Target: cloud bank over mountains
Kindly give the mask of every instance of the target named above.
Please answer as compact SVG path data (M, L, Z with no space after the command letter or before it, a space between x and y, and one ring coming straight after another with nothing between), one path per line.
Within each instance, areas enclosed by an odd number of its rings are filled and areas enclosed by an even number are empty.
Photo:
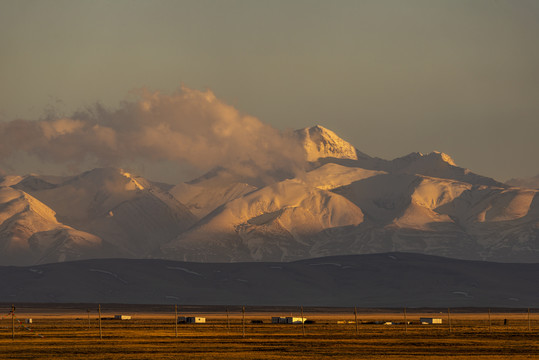
M89 162L95 166L123 166L127 164L140 162L171 161L179 165L188 164L203 171L222 165L244 175L281 171L293 174L304 166L306 155L302 147L295 141L290 141L291 133L282 132L252 116L243 114L232 106L217 98L211 90L201 91L184 87L172 94L168 95L144 89L137 91L135 100L121 102L117 109L109 109L97 104L65 118L50 114L40 120L28 120L18 119L0 124L0 167L15 167L10 160L19 154L32 156L42 162L75 166L80 163Z

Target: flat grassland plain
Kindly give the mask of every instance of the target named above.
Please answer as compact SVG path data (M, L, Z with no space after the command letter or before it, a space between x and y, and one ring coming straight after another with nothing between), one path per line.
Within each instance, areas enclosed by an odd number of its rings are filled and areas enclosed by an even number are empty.
M403 309L358 309L358 323L356 328L353 308L304 308L304 317L315 322L308 324L271 324L271 316L301 316L298 307L283 307L275 308L247 307L244 322L240 307L230 307L228 318L224 307L179 307L179 316L206 316L206 324L175 324L174 306L118 305L102 305L102 340L100 336L96 304L54 305L17 305L14 321L14 339L12 339L12 318L8 313L11 307L4 303L0 308L2 316L0 323L0 359L318 359L322 358L347 359L535 359L539 358L539 316L534 309L529 317L526 309L497 309L488 314L488 309L457 309L450 311L451 327L447 310L435 309L407 309L405 326ZM420 325L420 317L443 318L443 325ZM132 320L110 320L117 314L132 315ZM25 324L26 318L32 318L33 324ZM397 324L384 326L383 322L393 322Z

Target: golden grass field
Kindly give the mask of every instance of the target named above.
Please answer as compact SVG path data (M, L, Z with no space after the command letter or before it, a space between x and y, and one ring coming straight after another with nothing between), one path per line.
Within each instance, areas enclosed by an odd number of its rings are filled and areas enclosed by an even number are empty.
M175 336L174 312L122 312L133 316L132 321L102 320L103 340L99 338L98 322L95 309L91 313L89 330L86 311L59 311L55 308L49 312L42 309L25 313L23 309L17 309L17 316L21 321L28 317L33 318L32 331L26 330L16 322L15 339L12 340L11 317L3 317L0 321L0 359L317 359L321 358L344 359L533 359L539 358L539 316L532 313L529 332L527 312L492 313L490 328L487 313L460 312L451 315L452 328L450 333L447 321L447 313L420 313L407 310L407 320L412 322L406 329L404 325L367 324L374 321L388 321L403 322L403 314L398 311L359 313L357 336L353 313L306 311L305 317L316 322L305 326L305 337L301 325L271 324L271 316L290 316L291 312L247 312L244 338L241 312L230 312L230 330L224 312L196 313L180 313L180 315L206 316L207 324L178 324L178 337ZM443 325L420 325L418 319L423 316L443 318ZM107 312L105 308L102 317L112 317L119 311ZM262 320L264 324L252 324L251 320ZM298 310L292 315L300 316Z

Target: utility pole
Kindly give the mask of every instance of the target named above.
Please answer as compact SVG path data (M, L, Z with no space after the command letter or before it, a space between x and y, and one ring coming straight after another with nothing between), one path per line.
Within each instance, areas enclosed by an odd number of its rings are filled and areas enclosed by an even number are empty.
M14 305L12 303L11 310L12 326L12 340L14 340L14 319L15 309L16 309Z
M178 312L177 305L175 305L175 337L178 337Z
M304 322L305 322L303 310L303 306L301 306L301 313L302 329L303 335L305 338L305 326Z
M245 306L242 306L242 326L243 336L245 339Z
M99 324L99 328L100 338L102 341L102 332L101 315L101 306L99 303L98 308L98 312Z
M488 315L489 327L489 332L491 332L491 311L489 307L488 311Z
M530 308L528 308L528 331L531 332L531 323L530 312Z
M227 327L227 334L231 333L230 332L230 326L229 315L229 311L228 307L226 307L226 311Z
M450 334L452 331L452 326L451 321L450 308L447 309L448 313L448 317L449 329Z
M406 311L406 307L404 307L404 319L405 329L405 333L407 333L407 318Z
M357 312L357 308L355 305L354 309L355 323L356 336L358 336L359 332L358 331L358 323Z
M88 324L88 331L90 331L90 310L91 309L87 308L87 312Z

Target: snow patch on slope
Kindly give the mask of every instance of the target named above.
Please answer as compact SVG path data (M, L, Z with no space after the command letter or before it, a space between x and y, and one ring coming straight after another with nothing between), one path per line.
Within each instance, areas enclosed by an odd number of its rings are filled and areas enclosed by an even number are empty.
M363 214L360 209L342 196L306 185L300 181L292 179L270 185L229 202L208 216L192 229L182 234L176 240L164 246L164 252L171 251L180 254L189 259L207 259L214 255L204 249L212 248L217 251L224 246L230 259L235 261L246 258L261 260L269 257L281 260L293 257L295 253L305 251L307 244L305 237L330 228L359 225L363 220Z
M309 186L324 190L331 190L335 188L347 185L353 182L365 179L376 175L385 174L383 171L369 170L358 168L348 167L332 163L328 163L307 173L297 178Z
M119 169L121 175L122 175L128 179L130 180L130 182L126 184L126 186L125 190L144 190L144 188L130 173L126 172L121 169Z
M187 207L197 218L202 218L220 206L228 202L238 198L257 189L255 187L245 183L231 182L233 183L213 184L202 183L194 185L183 183L179 184L172 188L169 192L172 196Z

